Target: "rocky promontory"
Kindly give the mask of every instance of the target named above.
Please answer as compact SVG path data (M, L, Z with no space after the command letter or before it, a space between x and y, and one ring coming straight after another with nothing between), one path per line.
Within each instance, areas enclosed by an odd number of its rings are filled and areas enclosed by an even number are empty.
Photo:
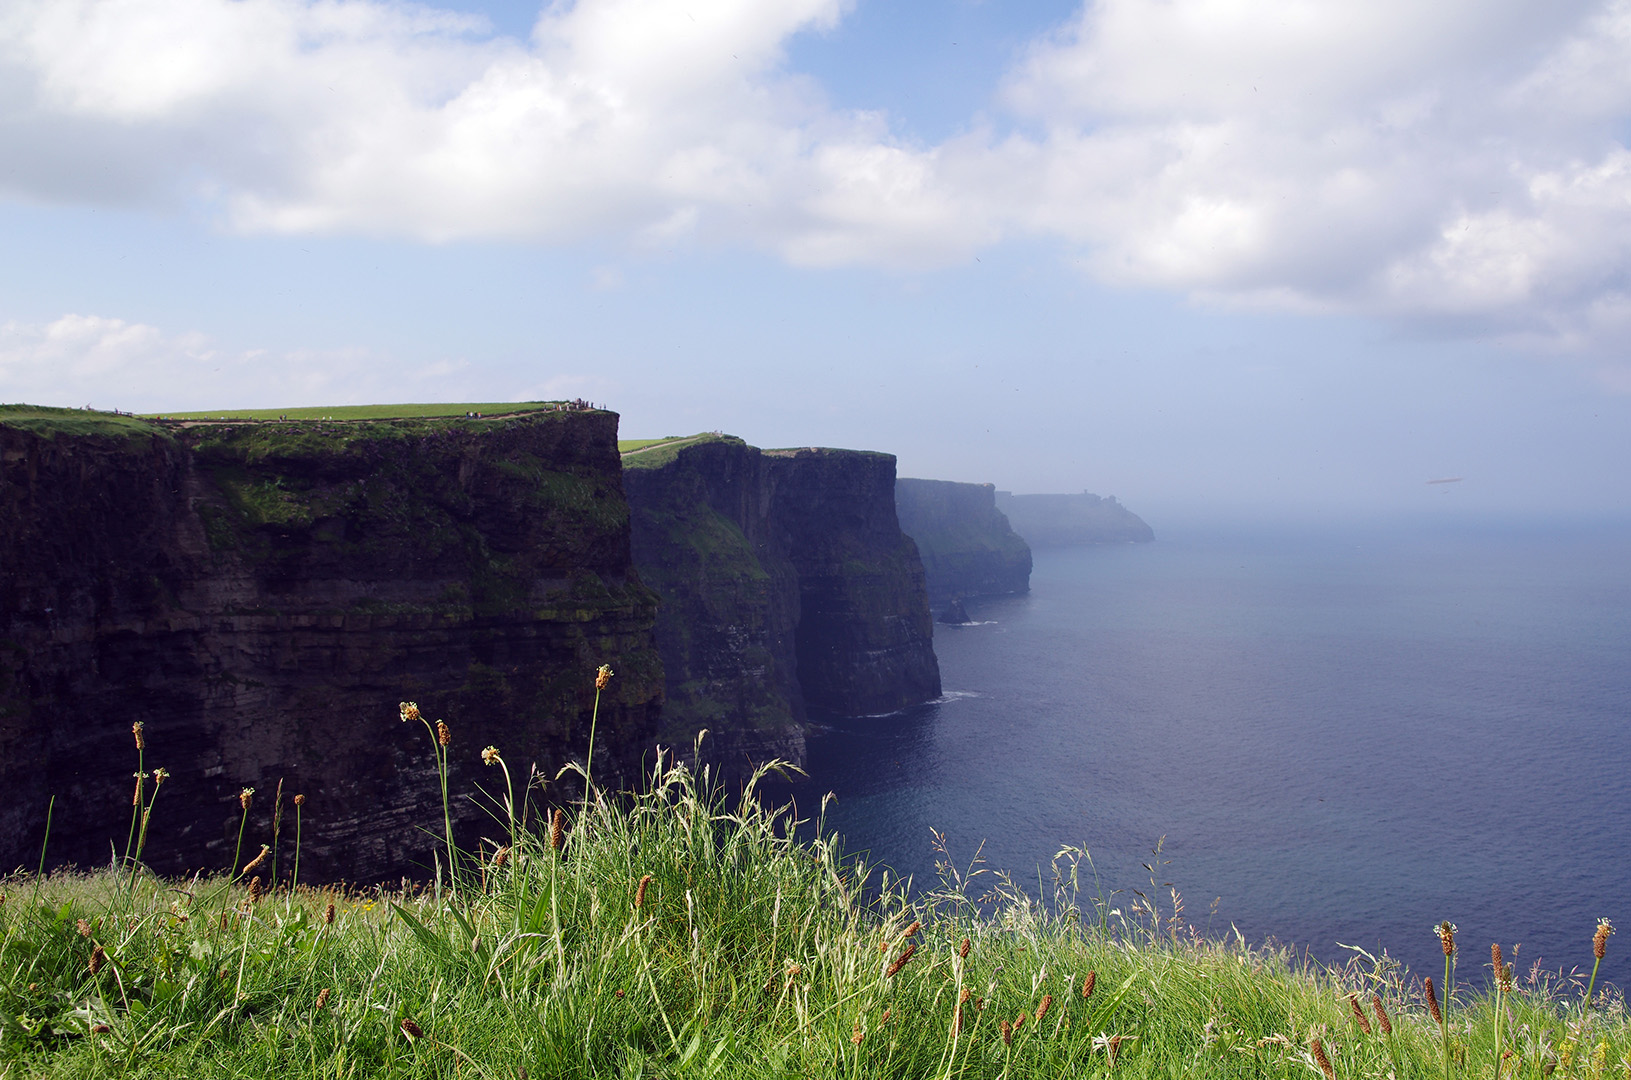
M678 743L706 726L722 759L740 764L776 756L802 761L806 708L851 715L881 713L931 699L941 693L923 570L916 544L902 532L894 509L895 459L886 454L830 449L759 450L734 437L711 435L651 446L624 455L625 483L633 517L633 551L639 574L661 596L656 635L666 675L665 735Z
M1148 542L1155 540L1153 531L1142 519L1127 509L1112 496L1102 498L1093 493L1016 495L998 490L995 505L1006 515L1014 530L1035 548L1109 543Z
M994 485L907 478L897 479L894 492L901 527L918 545L925 571L930 602L938 612L956 599L1028 592L1032 560L1030 548L997 505Z

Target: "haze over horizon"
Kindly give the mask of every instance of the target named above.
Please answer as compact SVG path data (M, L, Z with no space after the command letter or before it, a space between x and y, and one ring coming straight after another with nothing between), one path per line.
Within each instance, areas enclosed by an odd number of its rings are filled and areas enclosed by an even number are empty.
M589 398L622 413L625 438L721 429L763 446L840 445L896 453L901 475L992 482L1007 490L1112 493L1152 523L1219 517L1625 518L1631 498L1631 1L1247 4L1238 0L945 0L937 5L879 0L576 0L546 5L510 0L12 0L0 20L0 400L145 412L402 401Z

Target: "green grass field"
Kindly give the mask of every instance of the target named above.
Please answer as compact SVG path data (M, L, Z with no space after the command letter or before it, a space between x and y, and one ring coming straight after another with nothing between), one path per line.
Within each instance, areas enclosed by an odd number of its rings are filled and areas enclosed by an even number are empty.
M18 405L0 405L0 424L11 426L48 436L62 434L71 436L98 435L126 436L155 434L159 429L138 417L97 411L16 404Z
M1095 1077L1616 1078L1631 1074L1631 1032L1622 997L1540 977L1485 991L1491 973L1470 945L1451 995L1440 982L1433 1016L1419 981L1387 960L1359 954L1341 970L1306 966L1291 951L1199 936L1184 920L1179 897L1163 888L1112 900L1092 893L1093 866L1082 849L1061 848L1045 896L1026 895L1009 877L946 853L940 880L910 893L884 872L846 857L826 831L794 838L789 811L722 794L683 767L661 762L639 792L581 798L584 784L514 793L503 749L463 745L455 729L444 752L427 723L425 757L444 775L448 754L486 761L493 844L453 855L458 873L431 887L340 892L294 884L287 850L275 889L270 864L251 859L272 837L246 836L230 870L176 882L147 876L129 847L123 869L0 880L0 1077L62 1077L759 1078L799 1077L922 1080ZM165 799L148 786L144 810L162 823ZM1608 939L1581 927L1582 960ZM433 807L424 825L441 835L441 807ZM566 798L553 821L542 797ZM308 830L320 812L317 798L303 810ZM285 842L296 821L285 805Z
M619 449L623 456L624 469L658 468L671 462L683 448L713 441L743 443L739 438L708 432L683 437L671 436L661 439L629 440L619 442Z

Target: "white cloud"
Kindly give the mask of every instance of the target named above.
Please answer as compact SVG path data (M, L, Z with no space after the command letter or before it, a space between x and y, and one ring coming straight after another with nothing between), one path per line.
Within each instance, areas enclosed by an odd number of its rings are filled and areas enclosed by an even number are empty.
M94 315L67 314L49 323L0 322L0 401L73 406L89 404L99 408L138 412L161 410L186 411L255 401L274 406L281 402L342 403L406 399L426 393L457 401L468 386L468 364L439 360L408 371L392 359L362 348L275 350L225 348L199 332L168 333L154 326Z
M1623 304L1631 274L1631 171L1623 142L1631 98L1631 4L1469 2L1424 5L1392 0L1333 0L1267 5L1234 0L1099 0L1056 36L1036 46L1005 88L1006 101L1041 130L1019 147L1039 178L1023 226L1080 243L1099 276L1233 300L1347 310L1450 325L1487 336L1589 342L1599 309Z
M1062 239L1102 279L1184 291L1223 302L1351 311L1602 353L1631 298L1631 0L1449 0L1431 5L1403 0L1095 0L1026 55L997 93L1011 130L984 126L937 146L895 137L884 116L831 110L815 85L785 69L783 47L794 33L835 24L846 0L567 0L544 9L528 41L492 37L468 18L386 0L13 0L0 15L0 153L16 165L0 182L21 197L140 204L206 198L235 230L405 235L431 241L499 237L547 244L594 234L652 247L724 242L770 249L798 265L948 265L1013 235Z

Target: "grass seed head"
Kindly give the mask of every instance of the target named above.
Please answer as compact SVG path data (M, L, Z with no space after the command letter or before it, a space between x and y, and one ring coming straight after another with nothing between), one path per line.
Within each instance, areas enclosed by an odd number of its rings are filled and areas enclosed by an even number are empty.
M1327 1055L1322 1040L1316 1035L1311 1038L1311 1050L1315 1061L1327 1080L1334 1080L1335 1071Z
M330 988L324 987L320 992L316 1000L314 1008L318 1011L323 1010L326 1006L330 997Z
M437 738L438 744L443 747L449 746L451 741L451 732L449 726L442 720L438 720L436 724Z
M133 722L131 729L136 747L140 751L145 750L144 723L140 721Z
M1434 1023L1443 1024L1443 1018L1432 980L1430 976L1424 978L1423 982L1425 995L1430 1015Z
M921 929L922 925L920 921L914 920L906 929L903 935L903 939L908 939L912 937Z
M301 794L296 794L293 799L293 802L296 807L300 807L304 805L305 801L305 797L303 793Z
M1096 971L1090 970L1084 979L1081 992L1084 999L1090 998L1094 991L1096 983Z
M595 684L597 690L603 690L608 684L614 673L609 665L601 665L597 670Z
M400 702L399 709L400 717L403 722L419 719L421 715L419 708L415 702Z
M634 906L637 911L642 907L648 887L653 879L652 874L645 874L641 878L638 884L634 902Z
M852 1034L849 1041L856 1045L860 1045L865 1037L858 1017L855 1022Z
M1606 951L1606 943L1608 938L1614 931L1610 921L1606 919L1600 919L1593 938L1593 954L1596 961L1604 958Z
M162 768L158 768L153 771L152 776L156 787L160 786L163 782L169 778L171 774L167 770Z
M262 891L261 880L258 874L251 878L248 888L248 899L251 904L258 903L262 897Z
M1392 1035L1392 1025L1379 994L1373 994L1372 1001L1372 1008L1377 1020L1380 1029L1384 1036Z
M1363 1034L1369 1035L1373 1032L1370 1023L1358 1001L1357 995L1350 995L1348 999L1354 1020Z
M336 911L336 907L334 902L331 898L327 904L323 915L324 925L330 925L334 922Z
M1043 1020L1053 1004L1054 999L1052 995L1044 995L1036 1011L1036 1021L1040 1024Z
M240 791L239 800L242 811L247 813L251 806L255 789L252 787L245 787Z
M1434 931L1440 939L1442 949L1444 956L1449 957L1453 956L1455 949L1454 936L1458 929L1456 925L1447 921L1443 921L1434 927Z
M93 976L97 975L103 965L105 958L105 951L103 946L99 944L94 947L88 963L88 972Z
M270 849L269 845L262 844L260 853L246 865L240 873L247 874L251 873L263 865L270 853Z
M499 761L500 755L496 747L489 745L481 751L481 759L484 765L491 766L495 764Z
M885 977L890 978L897 974L905 964L911 960L917 948L917 944L913 943L908 945L901 955L886 970Z
M970 948L970 940L965 937L962 941L958 951L959 958L966 959L969 954Z
M1007 1020L1000 1021L1000 1033L1005 1045L1012 1046L1013 1032L1011 1025Z
M553 851L560 852L564 846L565 816L561 809L557 808L552 817L550 833L550 846Z
M91 928L89 922L83 918L79 918L76 922L76 929L80 936L87 938L91 937Z
M1503 953L1499 943L1493 943L1491 947L1492 966L1498 992L1504 994L1512 993L1511 966L1505 963Z
M401 1031L412 1041L416 1041L424 1037L423 1029L411 1018L404 1018L400 1023Z

